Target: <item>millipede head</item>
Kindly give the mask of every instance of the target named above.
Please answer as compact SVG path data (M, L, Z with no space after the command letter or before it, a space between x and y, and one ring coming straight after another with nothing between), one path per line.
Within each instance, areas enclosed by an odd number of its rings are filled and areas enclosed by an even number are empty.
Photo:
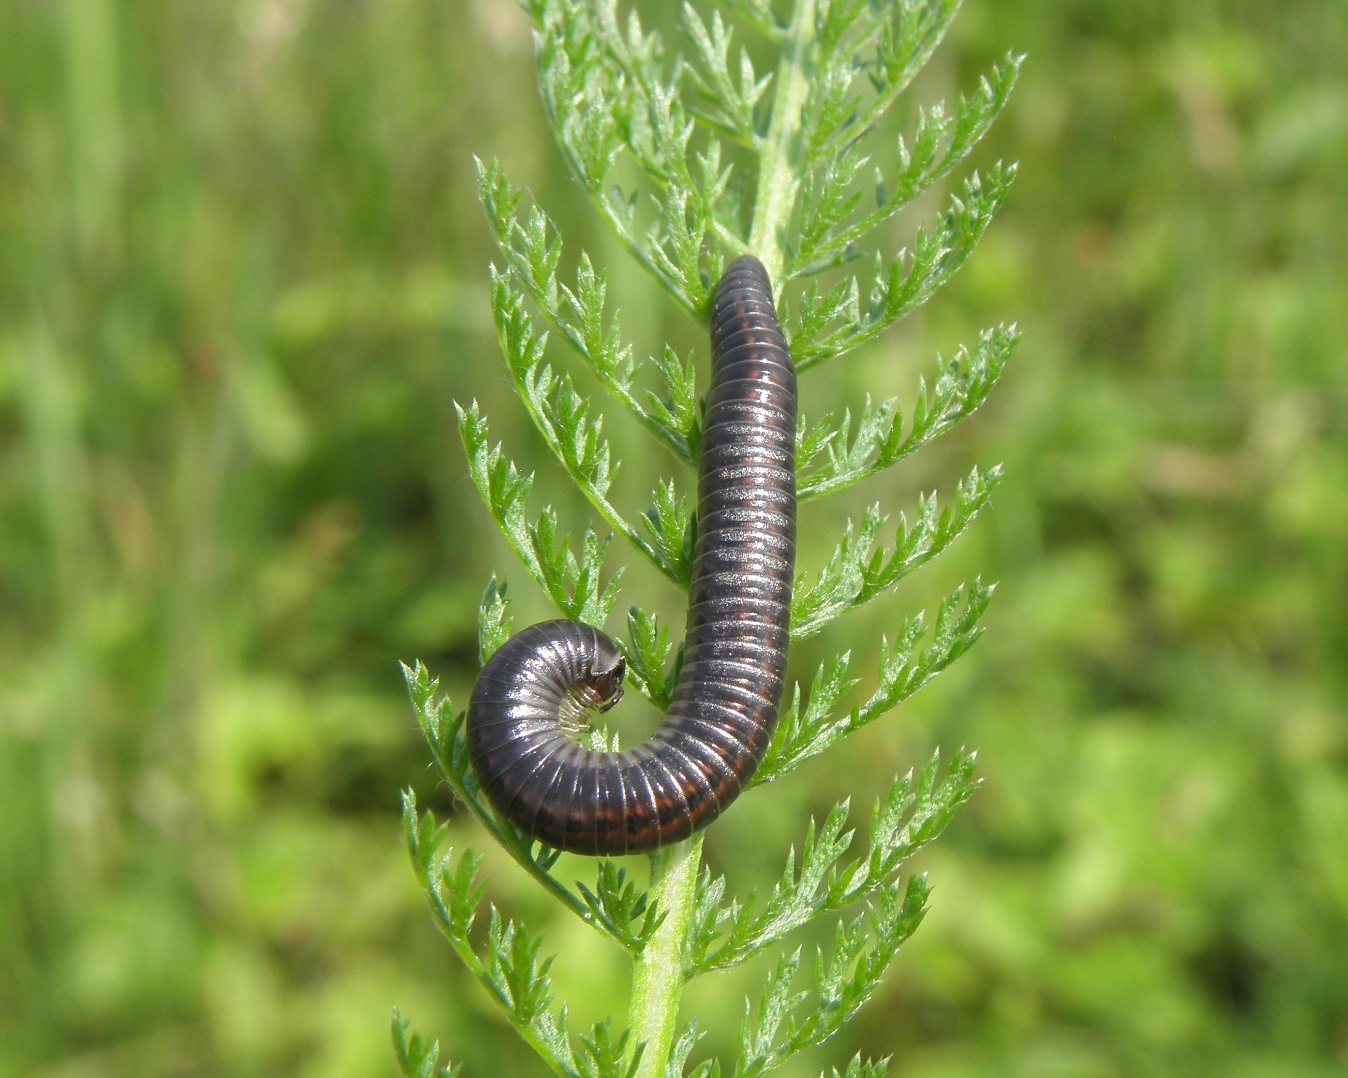
M620 654L615 664L606 670L596 669L586 681L586 686L594 692L598 702L596 707L599 712L606 712L616 705L622 698L625 672L625 660Z

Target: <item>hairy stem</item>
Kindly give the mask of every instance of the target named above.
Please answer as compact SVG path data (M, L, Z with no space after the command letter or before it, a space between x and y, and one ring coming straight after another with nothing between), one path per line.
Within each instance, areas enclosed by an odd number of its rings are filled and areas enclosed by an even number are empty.
M783 235L793 212L799 185L795 155L812 73L815 29L815 0L798 0L781 54L775 78L776 88L768 134L759 155L758 184L749 248L763 263L775 285L780 282L785 263Z
M651 855L650 900L665 912L664 920L635 961L629 1016L629 1026L633 1036L644 1048L635 1078L664 1078L676 1026L684 982L683 944L686 937L695 899L703 836L697 833L689 840Z

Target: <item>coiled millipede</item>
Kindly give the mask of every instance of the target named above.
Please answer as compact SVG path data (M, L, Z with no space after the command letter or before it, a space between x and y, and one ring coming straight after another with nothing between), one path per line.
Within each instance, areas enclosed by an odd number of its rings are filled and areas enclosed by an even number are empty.
M759 260L747 254L731 264L717 285L711 315L712 373L699 452L698 517L682 669L663 724L645 743L625 752L599 752L579 745L563 727L586 709L607 710L621 697L625 663L617 643L596 628L574 621L551 621L528 627L501 646L483 667L472 694L466 721L470 758L483 790L497 811L527 834L557 848L593 856L647 852L686 838L712 821L736 798L761 762L776 724L785 678L795 547L795 442L797 407L795 371L775 313L769 277Z

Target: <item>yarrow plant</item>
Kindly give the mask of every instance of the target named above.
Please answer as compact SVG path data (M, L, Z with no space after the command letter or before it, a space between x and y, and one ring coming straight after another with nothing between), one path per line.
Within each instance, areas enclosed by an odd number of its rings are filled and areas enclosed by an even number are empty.
M708 14L685 4L680 55L613 0L523 0L536 32L538 76L545 110L570 169L621 244L691 318L707 322L710 291L723 266L745 251L758 256L772 278L792 356L802 376L871 340L923 303L963 265L1007 193L1015 168L999 166L967 176L938 219L897 255L870 252L870 268L855 270L875 229L960 165L1000 112L1016 78L1020 58L1009 55L953 105L927 108L870 175L872 134L938 45L957 11L959 0L793 0L788 14L773 0L726 1ZM405 793L404 838L437 924L466 966L551 1071L569 1078L706 1078L724 1073L716 1058L688 1066L700 1035L694 1023L677 1024L681 993L694 978L739 965L822 917L836 920L834 941L802 979L800 947L782 953L742 1022L734 1078L757 1078L836 1033L864 1004L926 911L926 880L903 874L907 859L938 835L976 786L971 752L896 779L868 819L865 848L857 854L846 800L811 823L767 898L737 900L702 861L702 835L652 854L645 890L614 859L597 860L594 886L567 884L553 872L559 856L493 812L468 761L464 721L420 662L404 672L439 772L485 831L561 904L631 957L633 985L626 1029L604 1021L573 1038L564 1004L555 1010L541 938L491 907L482 930L480 855L443 849L445 829ZM632 517L609 500L614 456L598 416L567 375L545 361L545 322L615 400L681 463L696 466L702 417L693 359L672 351L639 365L606 303L606 274L581 252L571 279L561 280L562 242L552 221L491 163L478 163L478 192L502 255L489 292L499 340L518 395L546 444L611 534L561 535L554 511L529 512L532 482L492 440L477 402L458 408L459 429L476 489L516 556L564 617L603 627L618 602L618 572L604 575L612 535L685 591L690 581L694 528L689 475L656 486L649 509ZM975 579L881 643L876 691L853 707L842 701L860 682L846 650L791 693L753 786L779 778L899 705L973 645L992 589ZM894 399L814 419L802 416L796 441L799 500L824 497L888 469L971 414L986 398L1016 346L1015 328L997 326L937 365L905 416ZM924 496L912 520L901 514L891 541L879 505L846 527L826 565L797 575L790 636L804 639L886 591L945 549L987 503L1001 471L973 469L944 504ZM630 686L663 711L679 676L680 654L655 615L632 606L623 643ZM393 1044L404 1075L428 1078L457 1072L394 1011ZM484 663L512 633L504 585L491 581L479 609L479 657ZM778 50L775 71L759 73L730 21ZM887 1062L854 1058L843 1078L880 1078ZM615 747L605 732L592 733L594 747Z

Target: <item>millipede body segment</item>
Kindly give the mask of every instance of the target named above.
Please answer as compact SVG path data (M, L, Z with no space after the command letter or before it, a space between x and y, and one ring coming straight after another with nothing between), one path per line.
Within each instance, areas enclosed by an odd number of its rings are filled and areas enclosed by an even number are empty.
M699 456L698 522L682 670L664 722L648 741L626 752L596 752L577 743L562 726L588 709L607 710L621 697L624 660L618 645L596 628L570 620L539 623L510 638L487 662L473 690L466 723L471 761L484 791L495 808L524 832L554 847L595 856L645 852L686 838L715 819L736 797L757 768L772 736L784 687L795 549L795 438L797 407L795 372L774 309L769 278L759 260L746 255L734 261L716 286L711 318L712 370Z

